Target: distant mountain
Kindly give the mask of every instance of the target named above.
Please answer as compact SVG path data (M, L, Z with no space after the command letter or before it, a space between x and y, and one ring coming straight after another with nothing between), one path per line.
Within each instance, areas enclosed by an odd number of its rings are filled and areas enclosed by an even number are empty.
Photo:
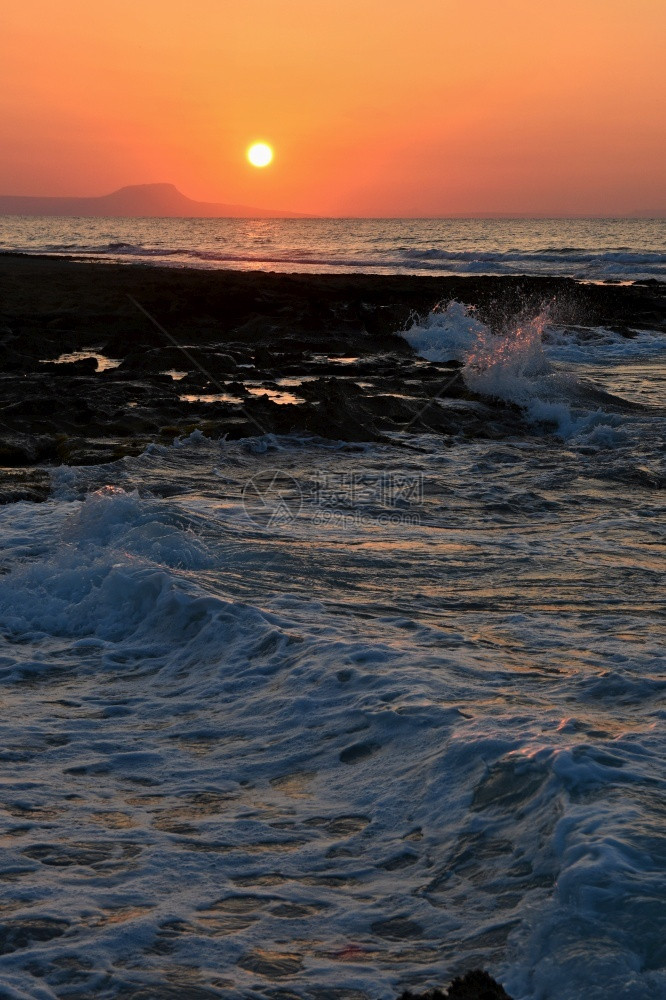
M225 217L242 218L275 217L279 218L304 217L301 213L257 208L239 205L195 201L184 195L172 184L163 183L126 186L108 195L93 197L43 197L0 195L0 215L115 217Z

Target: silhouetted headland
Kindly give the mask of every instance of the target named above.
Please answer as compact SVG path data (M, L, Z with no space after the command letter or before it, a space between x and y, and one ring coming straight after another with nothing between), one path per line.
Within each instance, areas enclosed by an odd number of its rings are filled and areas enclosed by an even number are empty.
M110 194L96 197L44 197L0 195L0 214L9 215L80 217L128 217L235 218L276 218L305 217L301 214L282 210L266 209L234 204L201 202L189 198L180 192L173 184L160 183L125 186Z

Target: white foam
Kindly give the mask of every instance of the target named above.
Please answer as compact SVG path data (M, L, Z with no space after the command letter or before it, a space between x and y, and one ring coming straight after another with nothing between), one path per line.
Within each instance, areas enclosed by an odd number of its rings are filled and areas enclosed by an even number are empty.
M474 314L474 308L453 300L445 308L431 311L423 321L415 323L401 334L418 355L426 360L434 362L445 362L451 360L465 361L469 352L475 347L479 340L487 335L488 329Z
M660 331L650 330L631 331L629 335L602 327L558 327L550 326L544 332L544 348L549 358L562 362L584 363L590 365L606 365L610 362L641 359L663 358L666 353L666 334Z
M300 953L304 966L288 982L303 997L320 988L361 990L371 997L393 997L402 983L445 983L461 963L487 966L517 998L594 996L595 981L633 1000L659 994L657 972L639 965L659 955L650 931L656 849L646 830L656 812L650 797L662 743L656 708L657 639L645 617L608 608L604 592L586 618L578 615L578 601L595 601L600 563L612 560L617 538L638 527L613 509L614 522L599 524L594 504L570 527L540 505L541 451L494 442L421 454L368 445L362 452L264 439L264 449L196 440L107 469L108 475L146 477L138 491L109 485L85 498L0 508L6 573L0 576L1 675L6 703L0 734L8 761L1 800L22 814L3 863L25 874L6 884L6 897L21 917L43 912L72 921L66 935L0 958L18 995L39 996L38 962L55 971L81 956L94 965L44 989L93 995L97 976L122 977L122 989L163 976L165 942L172 967L197 966L206 984L222 970L239 994L264 979L236 964L256 949ZM264 532L249 527L236 500L246 476L275 465L305 481L320 467L335 476L363 468L405 474L405 464L427 476L424 525L362 521L348 529L301 521ZM230 929L224 910L205 915L219 899L239 895L257 902L250 921ZM197 491L164 501L144 494L159 473L174 487L195 483ZM39 861L38 851L82 850L104 857L71 865ZM419 926L412 941L382 935L380 921L398 917ZM644 628L641 645L626 644L616 633ZM651 550L637 547L632 572L639 573ZM298 905L307 916L289 921L279 910ZM128 825L105 828L107 813ZM210 812L196 810L206 797L215 800ZM530 481L510 486L517 469Z
M616 407L623 402L553 365L551 358L580 360L594 354L600 343L606 350L604 357L625 357L627 351L636 354L649 348L662 352L666 347L666 338L657 334L648 334L634 340L604 331L596 331L587 339L577 330L567 331L553 327L546 312L519 322L505 335L495 334L478 319L474 309L455 301L435 311L402 334L420 357L433 362L460 361L464 363L463 378L470 389L483 395L517 404L522 407L526 416L535 423L555 424L559 437L568 439L579 437L587 443L610 447L626 441L626 436L616 428L621 421L618 415L599 408L598 403L603 400Z

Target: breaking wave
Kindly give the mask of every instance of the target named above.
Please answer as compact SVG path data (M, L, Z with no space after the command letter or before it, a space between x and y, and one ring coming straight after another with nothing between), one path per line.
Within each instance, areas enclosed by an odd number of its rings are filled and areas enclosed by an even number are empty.
M661 354L666 353L666 339L663 335L646 333L632 339L600 329L595 339L588 328L581 331L555 327L546 311L517 322L508 332L495 333L479 319L474 309L454 300L418 321L402 334L418 355L431 362L459 361L463 363L463 377L469 388L479 394L519 405L534 422L555 425L559 434L565 438L588 435L593 441L609 443L626 439L620 427L623 413L636 411L640 405L601 388L569 368L565 369L557 363L559 356L574 360L587 359L596 346L595 340L603 345L606 357L635 357L638 353Z

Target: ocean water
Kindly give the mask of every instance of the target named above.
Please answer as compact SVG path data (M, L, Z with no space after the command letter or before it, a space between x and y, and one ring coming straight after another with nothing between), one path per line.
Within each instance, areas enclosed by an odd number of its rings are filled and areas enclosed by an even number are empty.
M14 217L0 217L0 249L74 256L81 258L211 268L231 268L305 272L312 271L428 274L541 274L571 276L591 281L666 279L666 220L596 219L511 220L457 219L428 220L300 219L74 219Z
M106 466L52 469L52 499L0 507L0 648L3 853L0 860L0 992L3 997L199 1000L228 997L388 1000L399 988L441 984L472 966L488 968L517 1000L651 1000L666 996L664 650L666 336L648 330L629 340L605 329L555 328L540 316L500 341L463 306L455 302L404 333L423 359L459 357L471 388L514 402L531 420L512 435L480 440L401 435L391 444L355 445L294 437L212 441L198 433ZM485 406L444 399L440 406Z

